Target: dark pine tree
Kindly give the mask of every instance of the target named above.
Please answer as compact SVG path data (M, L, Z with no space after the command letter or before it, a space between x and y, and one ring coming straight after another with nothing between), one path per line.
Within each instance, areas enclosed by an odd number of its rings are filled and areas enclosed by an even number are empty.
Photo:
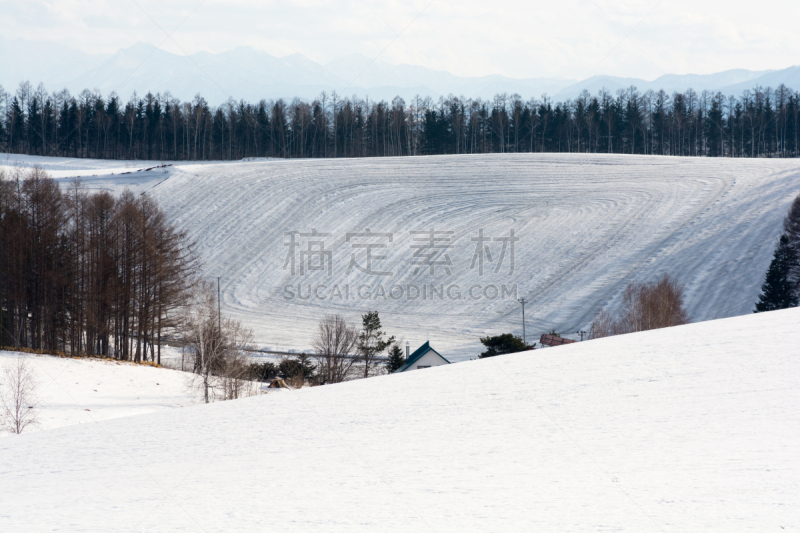
M369 377L369 371L375 364L376 357L380 354L396 340L393 336L385 339L385 331L383 333L378 311L372 311L362 315L362 329L360 333L357 348L361 355L364 366L364 378Z
M788 240L788 247L795 256L797 260L793 269L789 274L789 279L793 286L795 298L800 302L800 195L798 195L793 202L788 215L784 221L784 233Z
M759 297L755 312L762 312L799 306L794 292L790 278L790 273L797 264L798 260L794 252L790 247L788 237L782 235L772 261L767 272L765 281L762 287L762 293Z
M399 369L406 361L401 346L395 343L391 347L388 352L388 359L386 364L387 372L392 373Z

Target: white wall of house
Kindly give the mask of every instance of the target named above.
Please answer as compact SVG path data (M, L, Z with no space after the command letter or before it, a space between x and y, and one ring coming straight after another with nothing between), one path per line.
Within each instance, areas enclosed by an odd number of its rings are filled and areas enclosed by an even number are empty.
M429 351L418 360L412 367L406 370L414 370L426 367L431 367L449 364L433 351Z

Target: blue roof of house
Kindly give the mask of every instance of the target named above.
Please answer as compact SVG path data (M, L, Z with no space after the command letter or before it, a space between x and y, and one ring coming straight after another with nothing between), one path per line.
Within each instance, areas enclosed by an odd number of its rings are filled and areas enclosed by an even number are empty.
M447 363L450 364L450 362L429 345L429 341L427 341L410 355L404 364L394 372L403 372L407 370L426 354L431 351L435 353L440 357Z

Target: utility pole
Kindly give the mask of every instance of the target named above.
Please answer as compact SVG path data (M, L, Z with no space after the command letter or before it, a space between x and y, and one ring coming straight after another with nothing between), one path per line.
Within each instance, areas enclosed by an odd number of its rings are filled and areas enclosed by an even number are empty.
M523 339L523 343L527 346L526 338L525 321L525 305L526 301L525 298L521 298L518 300L522 305L522 319Z
M221 297L220 284L220 277L217 278L218 292L218 333L220 336L220 340L221 338L221 302L220 295Z
M586 334L586 332L582 330L578 332L575 333L580 335L580 340L583 341L584 337Z

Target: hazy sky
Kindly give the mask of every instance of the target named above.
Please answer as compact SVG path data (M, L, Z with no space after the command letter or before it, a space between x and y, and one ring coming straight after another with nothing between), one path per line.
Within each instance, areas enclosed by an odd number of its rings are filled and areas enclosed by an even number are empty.
M322 63L337 56L358 53L395 63L410 63L470 76L496 73L514 77L558 76L580 80L596 73L652 79L666 73L708 73L734 68L757 70L783 68L800 63L800 33L795 29L800 16L800 3L796 0L766 0L759 2L736 0L496 0L484 1L462 0L345 0L341 1L187 0L0 0L0 34L7 39L49 40L97 52L112 52L142 40L176 53L203 51L218 52L246 44L278 56L299 53ZM172 41L165 37L174 30Z

